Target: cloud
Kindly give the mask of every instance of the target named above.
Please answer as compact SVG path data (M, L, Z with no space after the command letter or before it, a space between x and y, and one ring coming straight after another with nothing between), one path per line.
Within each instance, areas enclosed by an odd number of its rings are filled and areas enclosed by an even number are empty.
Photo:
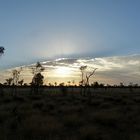
M130 55L126 56L116 56L112 57L96 58L77 58L73 59L67 58L63 58L57 59L53 61L45 61L40 63L45 67L45 71L43 73L47 82L53 81L54 83L54 80L63 81L65 82L69 80L73 80L77 81L77 84L80 80L80 76L81 74L79 68L83 65L87 65L88 69L86 70L90 71L94 68L98 68L95 75L91 80L91 82L96 81L97 81L108 84L118 84L121 82L127 84L130 82L136 83L140 84L139 81L140 83L140 55ZM31 68L35 66L35 64L30 64L32 65L24 66L23 65L22 77L24 77L27 82L31 81L32 76L31 72ZM62 67L68 69L71 71L71 75L67 75L64 79L64 76L62 79L62 75L56 75L56 73L55 73L58 68L60 69ZM2 81L9 76L12 69L11 69L1 72L0 76L2 77L1 80Z

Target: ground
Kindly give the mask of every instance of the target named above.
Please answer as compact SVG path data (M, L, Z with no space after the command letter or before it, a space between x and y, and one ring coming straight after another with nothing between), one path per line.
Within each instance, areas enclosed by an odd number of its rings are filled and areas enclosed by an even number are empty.
M124 90L116 89L97 89L91 90L92 96L81 96L79 93L80 89L68 89L66 94L62 94L61 90L53 88L48 90L40 90L37 94L33 93L31 94L29 89L24 88L18 89L16 94L11 92L12 90L8 88L4 88L4 93L0 97L0 140L65 140L139 140L140 138L140 89L122 89Z

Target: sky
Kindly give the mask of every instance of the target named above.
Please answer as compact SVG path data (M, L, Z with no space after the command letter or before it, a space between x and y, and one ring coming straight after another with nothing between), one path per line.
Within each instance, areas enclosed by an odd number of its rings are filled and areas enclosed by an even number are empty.
M140 7L139 9L140 1L138 0L11 0L0 0L0 46L5 46L5 55L1 58L0 67L1 69L24 64L29 64L36 61L55 58L64 57L97 57L130 55L131 54L140 54L140 38L139 40L140 32Z
M116 74L123 73L125 74L127 70L124 64L130 61L136 62L132 66L131 71L136 68L137 74L126 78L123 82L134 81L139 82L139 69L140 61L139 63L140 45L140 7L140 0L0 0L0 46L5 46L5 53L0 59L0 69L1 71L9 69L20 66L33 64L38 61L44 62L49 61L54 61L59 58L64 58L80 60L84 60L85 62L90 59L103 59L106 64L100 63L102 70L104 65L104 67L108 67L108 69L104 69L104 71L100 76L102 75L102 82L104 75L108 75L108 77L112 77L112 81L108 80L109 83L118 82L119 76L116 80L113 76ZM110 65L116 63L118 66L118 62L114 61L114 57L121 61L119 61L119 65L124 65L123 69L119 69L119 73L115 71L116 67L113 67L111 73L108 73ZM133 56L138 56L137 60L133 61ZM112 62L105 60L109 58ZM95 66L95 62L91 65ZM132 72L128 73L132 75ZM127 58L127 61L124 59ZM57 73L58 75L61 73Z
M95 71L95 73L90 79L90 84L95 82L96 80L100 83L108 84L113 85L119 85L121 81L123 84L128 85L131 83L136 84L136 83L140 85L140 55L130 55L128 56L119 56L96 58L89 58L85 59L81 58L75 59L77 58L60 58L53 61L47 61L41 62L42 65L45 69L42 73L44 77L44 84L50 84L48 83L54 84L56 81L57 83L58 84L63 82L68 85L68 81L70 81L72 85L73 83L78 85L81 80L81 71L78 69L82 66L87 66L87 68L84 73L84 80L85 78L85 74L89 75L95 68L99 68ZM30 83L32 79L33 75L32 72L32 68L37 64L30 64L32 65L28 65L22 66L22 71L21 71L19 80L24 79L24 83ZM6 78L7 79L12 76L12 71L15 69L19 70L21 67L17 67L15 68L9 69L0 73L0 78L1 76L0 82L4 83Z

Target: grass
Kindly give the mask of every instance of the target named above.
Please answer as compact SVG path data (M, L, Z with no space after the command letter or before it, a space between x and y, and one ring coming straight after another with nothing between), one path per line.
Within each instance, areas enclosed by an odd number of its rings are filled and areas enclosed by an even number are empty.
M115 93L111 92L107 93L107 90L105 93L101 91L97 93L94 92L94 96L88 97L86 96L84 97L77 93L72 95L69 93L65 96L58 92L52 95L48 91L37 95L33 94L29 94L28 90L24 90L15 96L8 91L10 90L4 89L4 95L0 99L0 139L3 140L60 140L119 140L140 140L140 133L139 135L140 128L140 111L139 93L124 93L120 92Z

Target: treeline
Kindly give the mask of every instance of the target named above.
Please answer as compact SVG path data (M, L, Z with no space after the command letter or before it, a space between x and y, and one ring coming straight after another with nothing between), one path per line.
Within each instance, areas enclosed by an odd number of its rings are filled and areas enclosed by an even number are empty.
M96 82L90 83L91 76L92 77L93 77L97 69L98 68L90 68L87 66L81 66L79 69L81 73L81 82L80 80L78 86L73 79L73 81L69 81L66 83L63 82L58 84L56 81L54 84L50 83L47 84L49 85L44 85L44 75L43 77L42 73L45 69L41 64L40 62L37 62L36 65L31 67L31 72L33 76L31 82L29 83L24 83L24 79L22 78L21 77L22 67L19 69L14 69L12 72L11 77L7 78L4 83L0 83L0 87L4 87L2 86L9 87L26 87L30 86L35 87L47 87L45 86L54 87L58 87L58 86L62 87L66 86L64 87L92 87L96 88L109 87L118 87L122 88L127 87L136 87L134 88L140 87L137 83L135 84L131 82L127 85L124 85L122 82L118 85L112 85L101 83ZM0 56L5 53L4 52L5 48L1 46L0 47Z
M58 87L86 87L101 88L132 88L130 87L135 88L140 88L140 84L139 86L136 82L136 84L130 83L127 85L123 85L125 84L121 83L117 85L112 85L106 84L106 85L102 83L98 83L97 81L93 83L91 83L91 84L87 86L85 85L86 86L82 86L79 84L80 85L65 83L64 82L62 83L57 84L53 83L55 84L50 83L45 85L41 85L38 87L55 87L53 88ZM4 83L5 84L0 83L0 87L12 87L10 88L15 87L20 87L18 88L22 87L20 88L25 87L29 87L34 86L30 83L31 84L23 83L23 81L19 81L21 82L17 85ZM21 84L22 83L24 84Z
M17 69L12 70L11 77L7 79L6 78L4 83L0 83L0 86L9 87L16 87L14 86L23 87L33 86L40 87L64 87L62 86L69 87L92 87L96 88L111 87L118 87L122 88L127 87L136 87L134 88L140 87L137 83L133 83L131 82L127 85L121 82L120 84L116 85L111 85L97 82L97 81L90 83L90 79L93 75L94 77L95 72L97 69L98 68L91 69L90 71L87 66L81 66L79 69L81 73L81 81L79 81L79 84L76 84L74 80L66 82L67 83L63 82L58 84L59 83L55 82L53 83L55 84L49 83L46 85L44 85L44 75L43 77L42 73L45 69L41 64L40 62L37 62L36 65L31 67L31 72L33 76L31 82L29 83L25 83L23 77L22 79L21 75L23 68ZM88 68L88 71L85 70L87 70Z

